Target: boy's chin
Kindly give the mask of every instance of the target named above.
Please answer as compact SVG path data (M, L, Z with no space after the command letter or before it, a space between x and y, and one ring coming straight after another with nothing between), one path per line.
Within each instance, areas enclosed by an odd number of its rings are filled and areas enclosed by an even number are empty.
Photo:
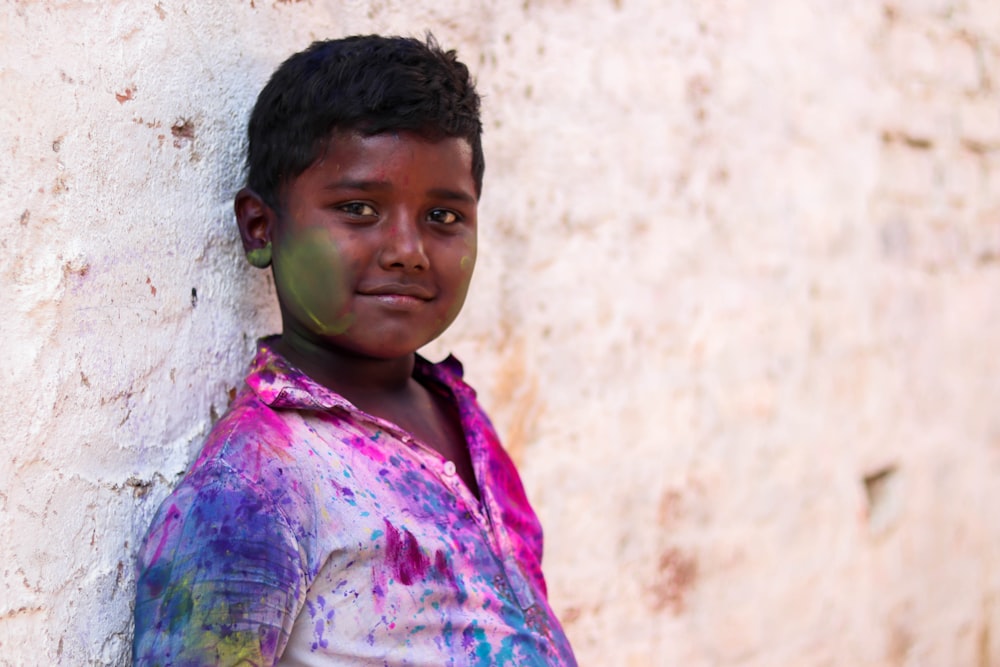
M312 341L313 345L320 351L340 356L379 361L389 361L411 357L420 349L438 338L442 332L438 332L433 335L397 337L376 333L359 341L348 335L329 337L321 337Z
M341 347L334 342L333 346L359 357L364 357L374 360L389 361L411 357L419 350L439 337L437 335L430 337L424 337L402 341L381 340L377 343L358 346Z

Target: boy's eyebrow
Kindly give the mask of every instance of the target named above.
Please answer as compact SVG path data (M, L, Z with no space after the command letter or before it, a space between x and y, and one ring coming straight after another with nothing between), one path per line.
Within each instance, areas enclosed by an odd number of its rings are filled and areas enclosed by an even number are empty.
M328 183L322 187L327 190L348 189L366 191L375 191L391 189L391 185L388 181L369 180L344 179ZM464 191L445 188L434 188L427 191L428 195L435 198L462 202L474 205L478 200L471 194Z
M458 201L470 204L477 204L477 199L473 196L465 191L452 190L445 188L430 189L427 194L435 198Z
M322 188L327 190L346 189L361 190L365 191L384 190L390 188L390 183L383 181L347 179L326 183Z

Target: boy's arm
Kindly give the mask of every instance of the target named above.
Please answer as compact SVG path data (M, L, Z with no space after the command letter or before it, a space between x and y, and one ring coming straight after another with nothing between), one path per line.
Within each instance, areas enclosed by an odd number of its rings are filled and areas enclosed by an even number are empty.
M283 651L305 590L304 568L295 537L278 509L251 484L232 471L208 465L187 480L160 509L140 554L135 615L134 665L273 665Z

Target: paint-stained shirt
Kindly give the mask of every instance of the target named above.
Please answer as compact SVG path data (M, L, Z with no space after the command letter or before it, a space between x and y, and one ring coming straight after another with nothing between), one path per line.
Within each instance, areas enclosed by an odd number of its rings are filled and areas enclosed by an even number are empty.
M514 466L453 357L435 365L418 358L413 377L454 402L468 443L481 501L462 483L453 464L392 423L366 413L288 364L264 339L260 344L243 390L211 432L196 462L158 511L139 554L133 662L137 665L415 665L439 667L443 665L576 665L570 645L548 603L541 568L542 532Z

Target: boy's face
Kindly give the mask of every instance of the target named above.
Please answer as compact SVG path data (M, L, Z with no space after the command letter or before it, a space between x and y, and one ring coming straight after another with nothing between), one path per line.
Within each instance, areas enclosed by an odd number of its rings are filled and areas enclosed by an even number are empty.
M322 347L385 360L410 354L441 334L457 316L467 292L476 257L477 198L468 141L454 137L432 142L410 132L365 136L355 133L335 133L319 160L286 185L282 193L283 211L271 234L274 276L282 313L285 338L294 337Z

